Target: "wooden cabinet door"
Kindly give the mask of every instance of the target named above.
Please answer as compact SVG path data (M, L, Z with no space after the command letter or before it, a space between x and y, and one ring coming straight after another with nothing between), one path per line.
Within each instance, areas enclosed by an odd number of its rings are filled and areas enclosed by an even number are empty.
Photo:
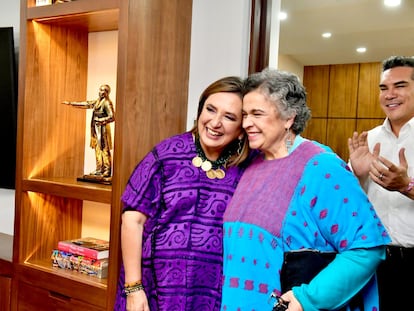
M11 295L11 277L4 276L0 275L0 310L5 311L9 311L10 309Z
M23 282L19 282L18 291L18 311L38 311L52 310L69 311L75 310L80 311L103 311L104 309L94 305L54 292L37 287L29 285Z

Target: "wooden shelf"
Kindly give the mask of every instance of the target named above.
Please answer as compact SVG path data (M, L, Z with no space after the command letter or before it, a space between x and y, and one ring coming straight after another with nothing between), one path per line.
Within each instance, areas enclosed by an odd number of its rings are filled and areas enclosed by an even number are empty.
M44 273L51 274L47 276L47 278L54 277L59 277L57 278L63 277L72 281L82 283L90 286L94 286L98 288L105 289L107 285L107 279L102 277L102 279L95 277L82 274L76 271L68 270L57 268L52 266L51 260L27 260L21 267L22 270L27 269L37 269L40 273Z
M87 29L88 32L104 31L117 30L118 28L119 5L117 0L107 0L103 1L97 0L78 0L73 2L61 3L52 5L35 7L31 7L27 9L27 20L32 20L47 24L56 24L60 26L67 26Z
M53 310L108 311L113 309L121 260L120 232L122 207L121 197L130 175L137 163L161 140L185 130L188 94L192 6L191 1L80 0L44 6L35 6L35 0L21 0L21 12L18 110L16 172L16 204L12 276L11 303L12 310ZM90 32L102 32L117 30L116 55L116 86L116 121L114 125L114 141L112 186L76 180L83 174L85 163L85 128L90 125L85 112L80 109L72 109L60 103L65 100L86 100L88 82L93 73L89 66L94 60L95 47L90 42ZM81 237L83 233L91 228L109 232L110 249L108 279L100 279L52 267L50 255L59 241ZM96 203L99 209L102 202L109 222L88 224L85 220Z
M28 14L28 19L44 18L49 17L58 17L75 14L104 11L107 10L118 9L121 0L74 0L74 1L63 3L58 3L51 5L38 6L32 5L27 8Z
M42 193L60 196L63 197L76 199L92 201L111 204L111 186L85 182L77 181L73 178L39 178L37 179L26 179L22 181L22 190Z

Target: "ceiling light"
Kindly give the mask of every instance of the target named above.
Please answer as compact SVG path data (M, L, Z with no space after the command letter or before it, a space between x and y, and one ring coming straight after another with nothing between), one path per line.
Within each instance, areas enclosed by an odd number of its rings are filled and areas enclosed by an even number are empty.
M330 32L326 32L322 34L322 37L326 38L330 38L332 34Z
M360 47L355 50L359 53L365 53L366 52L366 48L364 47Z
M390 7L395 7L400 5L401 4L401 0L384 0L384 5Z
M280 11L278 17L279 15L279 20L286 20L287 18L287 13L285 12Z

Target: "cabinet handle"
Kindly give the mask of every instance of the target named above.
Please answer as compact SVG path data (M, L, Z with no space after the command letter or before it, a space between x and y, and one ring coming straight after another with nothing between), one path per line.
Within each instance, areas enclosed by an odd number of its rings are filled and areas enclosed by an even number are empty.
M70 296L67 296L57 292L53 291L49 291L49 297L53 299L60 300L64 302L70 302L71 298Z

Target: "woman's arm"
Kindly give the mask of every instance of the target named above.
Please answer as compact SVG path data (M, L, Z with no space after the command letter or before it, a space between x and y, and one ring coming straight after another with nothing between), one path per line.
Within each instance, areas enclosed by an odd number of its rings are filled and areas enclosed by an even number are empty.
M143 227L147 218L144 214L136 211L125 211L122 216L121 235L121 246L123 262L125 270L125 283L131 284L142 280L141 268L142 248ZM131 293L127 296L127 311L149 311L148 302L144 290L139 290Z
M300 303L304 310L336 309L345 304L365 286L374 274L381 261L385 259L385 246L379 246L377 247L348 250L338 254L334 260L324 269L308 284L303 284L292 289L295 297Z

